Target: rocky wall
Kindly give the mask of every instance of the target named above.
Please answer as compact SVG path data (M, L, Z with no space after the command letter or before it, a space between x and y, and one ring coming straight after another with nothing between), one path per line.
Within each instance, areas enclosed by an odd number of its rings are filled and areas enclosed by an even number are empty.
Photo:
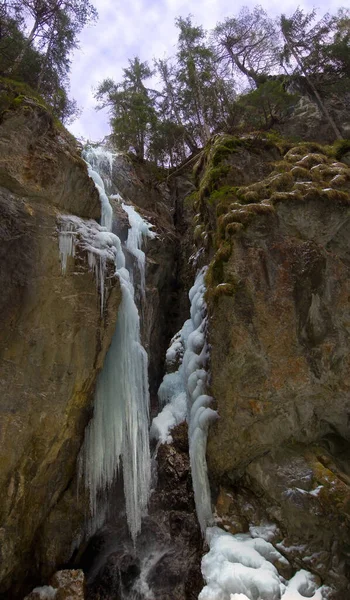
M78 252L75 260L69 259L66 276L61 273L58 238L58 218L60 213L72 213L83 217L98 218L100 213L98 195L71 136L56 125L46 109L32 99L23 99L2 113L0 121L0 261L1 311L0 374L0 589L5 598L18 597L21 581L30 578L35 582L46 559L38 531L43 523L54 514L56 506L75 474L77 454L81 445L84 428L90 417L93 388L114 330L120 293L117 279L108 278L105 311L101 319L99 293L84 252ZM76 532L68 520L57 527L53 563L64 563Z

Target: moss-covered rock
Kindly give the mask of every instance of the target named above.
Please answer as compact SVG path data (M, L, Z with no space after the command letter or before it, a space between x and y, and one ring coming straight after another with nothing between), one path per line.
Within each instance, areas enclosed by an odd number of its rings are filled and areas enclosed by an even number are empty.
M241 510L252 493L260 507L251 509L248 523L255 525L267 520L277 524L280 532L279 541L291 563L287 569L302 565L340 591L339 600L348 592L343 556L350 541L345 525L348 521L350 474L348 480L344 466L337 472L335 465L316 458L310 447L330 431L350 444L345 415L349 409L348 388L349 355L347 334L349 281L349 190L350 170L345 163L335 161L335 149L314 143L282 144L270 140L264 154L259 144L253 149L251 140L238 144L233 140L231 153L226 142L222 151L217 139L215 167L219 176L216 182L209 147L197 173L198 180L207 181L206 168L211 170L211 193L201 196L197 221L213 239L208 254L211 259L206 277L211 353L211 391L216 400L220 418L209 432L208 461L211 478L221 489L217 503L218 515L232 532L243 531L246 526ZM243 497L239 507L233 506L229 494ZM325 527L321 524L328 510L330 521ZM321 557L319 565L310 558L318 553ZM229 166L223 177L219 168ZM331 558L335 567L329 569Z

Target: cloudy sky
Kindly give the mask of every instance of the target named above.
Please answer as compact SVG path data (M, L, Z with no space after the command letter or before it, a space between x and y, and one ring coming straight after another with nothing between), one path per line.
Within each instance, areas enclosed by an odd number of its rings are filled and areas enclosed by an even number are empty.
M71 74L71 94L77 101L82 110L81 117L70 126L72 133L78 137L96 141L101 139L109 132L108 115L106 111L96 111L93 90L102 79L110 77L117 81L121 80L123 67L127 66L128 59L138 55L141 60L152 61L153 57L160 58L174 54L177 37L177 30L174 24L175 17L193 15L195 23L203 25L205 29L210 29L227 16L237 14L243 5L252 6L259 4L258 0L235 3L231 0L91 0L99 14L98 22L94 25L86 28L81 34L80 45L73 58ZM309 11L314 7L319 8L319 16L328 11L335 12L338 7L346 5L348 1L334 0L321 0L317 3L312 0L283 0L261 0L260 4L273 16L281 13L290 14L299 6Z

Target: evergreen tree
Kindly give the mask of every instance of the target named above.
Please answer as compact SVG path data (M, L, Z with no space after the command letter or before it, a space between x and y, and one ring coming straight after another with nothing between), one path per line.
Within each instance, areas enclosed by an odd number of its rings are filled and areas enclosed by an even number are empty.
M166 131L171 132L171 138L176 132L177 145L182 137L183 154L185 154L185 146L187 146L192 153L198 150L197 144L195 138L190 130L184 127L184 118L182 112L182 102L179 91L179 82L178 82L176 65L172 64L170 60L161 59L155 61L155 66L159 75L162 88L158 96L157 109L159 122L167 122L167 127L162 129L162 136L165 146L169 145L164 136ZM156 129L159 131L159 127Z
M299 98L298 94L289 94L284 88L283 77L279 76L274 79L270 79L251 92L242 95L238 101L239 106L243 109L242 119L253 128L267 130L280 123L286 118Z
M215 101L212 85L214 56L211 50L205 43L205 34L203 28L192 24L191 17L183 18L179 17L175 22L179 30L177 61L177 69L178 93L181 99L181 109L184 121L184 126L189 130L192 137L204 144L209 138L211 133L210 122L210 117Z
M137 56L129 62L129 67L125 68L122 82L116 84L112 79L106 79L99 86L95 97L100 101L99 107L109 107L111 115L111 122L115 143L120 150L133 151L139 159L144 159L152 132L157 120L155 108L155 97L156 93L145 86L144 82L152 76L152 71L147 62L141 62Z
M47 44L53 43L53 36L49 33L60 28L59 25L70 23L69 27L76 37L88 22L97 18L97 14L96 10L88 0L8 0L8 5L14 13L21 15L22 22L27 22L31 23L28 35L26 35L25 42L16 57L13 63L7 70L7 74L11 75L17 71L28 49L33 45L34 41L42 48L45 39ZM62 39L62 32L59 33ZM65 15L64 20L62 15Z
M51 106L54 114L64 122L70 122L78 113L76 102L69 99L68 94L69 83L68 76L70 65L70 52L77 47L77 36L83 26L91 19L96 18L96 10L85 0L0 0L0 74L26 83L38 91ZM29 25L29 34L27 30Z
M275 72L279 65L279 33L274 20L270 18L262 7L256 6L252 11L245 6L236 17L229 17L224 22L217 25L213 33L213 39L218 54L219 60L247 78L250 84L257 87L266 81L268 75Z
M322 52L322 48L326 45L330 45L333 22L333 19L327 14L319 21L315 23L315 10L309 13L304 13L299 7L291 17L281 16L281 29L285 44L284 51L282 57L289 66L295 60L295 67L294 72L298 72L304 75L311 91L334 132L336 139L343 139L336 124L319 92L314 75L318 72L322 65L320 58Z

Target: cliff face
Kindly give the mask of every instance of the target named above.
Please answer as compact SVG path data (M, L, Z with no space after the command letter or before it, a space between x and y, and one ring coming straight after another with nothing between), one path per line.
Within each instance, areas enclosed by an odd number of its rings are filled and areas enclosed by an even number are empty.
M271 149L269 142L247 140L238 144L231 139L218 138L202 163L201 185L197 205L201 222L200 238L208 240L215 253L207 277L210 314L209 333L211 348L211 391L216 400L220 419L209 431L208 464L213 485L217 492L217 511L233 534L268 521L277 525L275 540L278 548L295 565L313 571L338 593L334 596L342 600L347 593L347 549L349 542L350 497L348 456L350 452L349 415L349 365L350 169L313 145ZM248 152L254 165L251 185L236 183ZM208 190L208 177L214 163L218 175L215 186ZM259 169L268 173L267 177L255 176ZM271 152L280 153L279 159L271 160Z
M204 149L194 171L198 191L184 172L162 183L147 166L118 155L113 165L112 184L155 226L158 236L147 243L146 298L137 298L142 318L142 341L148 353L152 407L156 409L156 392L163 373L163 361L168 342L188 316L187 292L193 282L194 265L208 263L207 293L211 355L211 388L220 418L209 431L208 464L217 516L230 532L237 533L266 522L275 524L273 542L290 562L284 576L290 577L294 568L307 568L336 590L332 597L343 600L347 592L350 503L349 365L350 231L350 170L342 156L315 144L289 145L264 136L237 138L218 136ZM100 218L99 196L71 137L54 123L47 110L34 99L21 97L15 102L11 98L0 118L0 249L1 269L0 416L0 595L8 599L13 581L47 579L55 569L71 560L74 544L82 537L85 505L84 494L77 499L76 460L91 413L94 384L111 341L120 299L119 285L112 271L106 281L106 304L101 318L99 293L84 250L78 245L75 259L68 259L67 273L63 276L59 257L58 231L60 214L69 213L87 219ZM138 545L147 550L149 539L174 544L176 559L171 565L166 554L151 572L149 582L160 597L196 597L201 586L199 568L201 542L194 512L183 424L173 445L158 449L159 479ZM91 597L113 597L121 579L141 569L122 551L111 555L90 588ZM114 230L125 241L128 224L121 208L116 202ZM116 485L120 527L125 519L121 488ZM191 262L192 234L197 244L197 255ZM158 565L165 580L169 572L170 590L158 576ZM105 576L114 583L105 589ZM14 585L13 598L20 594Z
M2 113L0 124L0 200L1 228L0 251L1 267L0 354L1 358L0 397L0 520L0 569L1 591L7 591L14 574L18 583L28 572L35 577L35 568L44 560L38 532L43 522L53 515L58 501L74 476L76 457L81 444L84 428L89 418L94 383L113 334L119 299L119 288L115 279L109 279L104 316L101 320L99 294L84 252L78 249L76 260L70 259L66 275L62 276L59 255L57 216L61 213L72 213L83 217L98 218L100 213L98 194L73 141L67 133L57 128L48 112L34 100L21 98L19 102ZM56 561L68 560L62 554L62 544L71 547L72 537L65 539L65 526L57 530Z

